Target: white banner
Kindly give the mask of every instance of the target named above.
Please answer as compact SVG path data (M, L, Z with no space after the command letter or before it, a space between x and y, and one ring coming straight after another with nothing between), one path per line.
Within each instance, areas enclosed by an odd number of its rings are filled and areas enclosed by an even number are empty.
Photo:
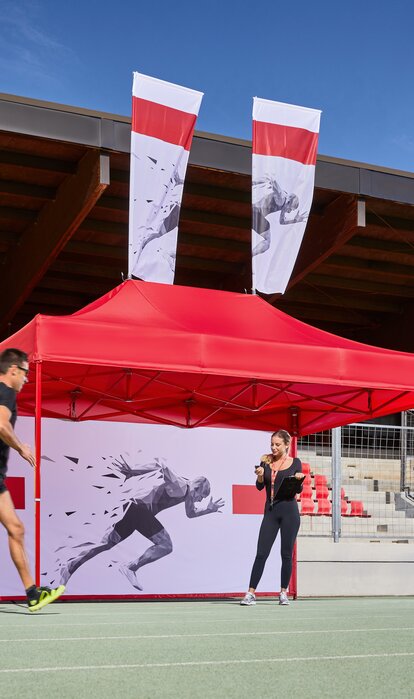
M252 255L253 287L263 293L284 293L292 272L303 237L313 197L315 169L321 111L260 99L254 97L253 112L252 207Z
M198 430L184 430L166 426L95 422L75 423L44 418L42 440L42 529L41 564L42 584L54 586L66 581L68 595L172 595L246 592L255 553L264 504L264 491L259 493L255 488L254 466L263 452L267 451L270 435L262 432L203 428ZM0 580L0 596L22 594L22 588L6 549L5 531L2 536L2 574ZM280 586L280 548L277 540L257 592L276 592ZM33 539L33 509L29 499L33 490L26 486L26 511L19 512L25 522L29 547ZM16 431L23 441L33 442L33 419L19 418ZM23 471L30 480L31 472L16 454L10 462L10 476Z
M193 133L203 94L198 92L134 72L131 144L129 221L129 248L128 275L138 279L171 284L174 280L178 225L185 175Z

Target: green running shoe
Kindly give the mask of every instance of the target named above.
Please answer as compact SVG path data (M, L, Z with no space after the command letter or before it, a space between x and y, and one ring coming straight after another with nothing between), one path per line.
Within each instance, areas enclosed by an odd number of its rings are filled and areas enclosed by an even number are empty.
M37 595L34 599L28 600L28 607L30 612L34 612L39 610L48 604L53 602L57 599L63 594L66 586L62 585L54 589L47 587L37 587Z

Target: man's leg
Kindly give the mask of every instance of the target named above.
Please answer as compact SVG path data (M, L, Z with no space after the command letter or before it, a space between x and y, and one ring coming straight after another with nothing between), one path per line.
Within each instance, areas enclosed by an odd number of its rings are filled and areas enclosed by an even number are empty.
M136 577L136 573L140 568L161 558L171 553L173 549L172 541L167 531L163 527L159 532L147 537L154 543L136 560L131 562L126 565L121 567L120 570L127 578L136 589L143 590ZM161 526L157 519L154 516L154 520Z
M8 536L10 554L24 586L25 590L35 585L35 583L30 571L28 558L24 542L24 526L17 515L9 492L6 490L0 494L0 522L6 529Z
M266 218L263 215L258 207L253 207L253 220L252 227L255 232L262 237L263 240L258 243L254 248L252 252L253 256L260 254L268 250L270 246L270 225Z
M149 538L154 543L135 561L129 563L128 567L135 572L140 568L161 558L171 553L173 549L172 541L167 531L163 527L163 529Z
M62 585L57 588L53 589L46 587L37 587L31 574L26 550L24 542L24 525L16 514L12 499L9 492L5 489L3 484L0 483L1 488L0 497L0 522L6 528L8 536L10 553L23 584L26 592L29 611L33 612L37 611L57 599L63 594L65 587Z
M118 544L121 540L121 536L113 529L104 538L101 543L83 552L63 566L61 572L61 583L66 584L69 579L78 568L86 562L102 552L109 550Z

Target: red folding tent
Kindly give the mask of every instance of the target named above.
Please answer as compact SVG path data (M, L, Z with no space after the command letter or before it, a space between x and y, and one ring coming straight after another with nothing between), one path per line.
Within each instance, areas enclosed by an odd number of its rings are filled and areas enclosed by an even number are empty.
M35 416L37 461L40 465L41 416L78 420L119 420L168 424L188 428L203 426L267 430L285 428L298 436L414 407L414 355L374 347L344 339L311 327L280 312L257 296L128 280L80 311L69 316L36 316L31 322L0 345L0 352L9 346L24 349L35 366L35 373L19 399L19 414ZM35 480L37 549L40 535L40 471L38 467ZM40 573L38 559L35 573Z

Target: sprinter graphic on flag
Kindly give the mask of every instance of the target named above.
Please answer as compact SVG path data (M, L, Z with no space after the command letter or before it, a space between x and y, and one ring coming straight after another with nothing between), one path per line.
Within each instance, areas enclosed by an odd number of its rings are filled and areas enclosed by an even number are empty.
M134 73L131 145L129 239L129 276L149 281L173 283L174 278L179 217L185 176L194 128L202 97L202 93L136 73Z
M254 232L263 239L254 246L252 256L266 252L269 249L271 241L271 220L270 215L280 211L278 224L285 225L300 223L307 220L308 216L308 212L299 211L300 204L298 196L294 193L289 193L283 190L276 180L270 175L266 175L263 179L253 183L252 204L252 227Z
M312 201L320 117L320 111L255 98L253 109L252 211L252 254L253 288L267 294L284 293L294 266L304 233Z

